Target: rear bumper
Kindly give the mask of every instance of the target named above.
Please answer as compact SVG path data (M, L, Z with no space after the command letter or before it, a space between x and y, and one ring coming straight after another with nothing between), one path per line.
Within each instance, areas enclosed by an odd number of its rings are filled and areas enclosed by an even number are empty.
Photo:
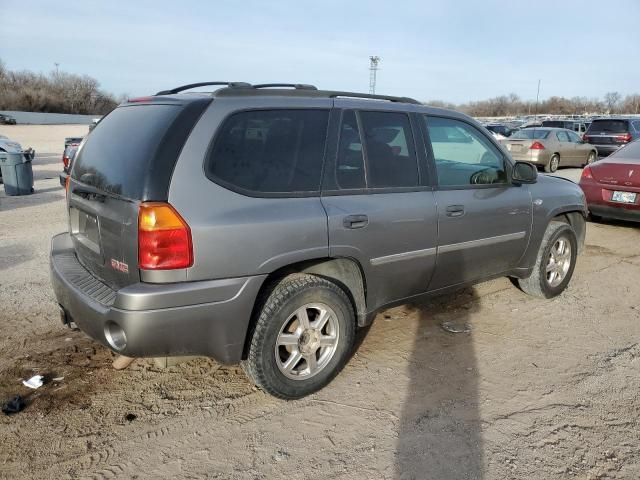
M87 335L116 352L132 357L151 357L188 355L209 356L223 363L238 363L241 359L250 318L257 294L266 276L257 276L206 281L165 284L138 283L118 290L113 290L91 275L78 261L74 253L70 235L66 233L52 237L50 261L51 281L57 300L64 312L68 322L73 322Z
M599 157L600 156L607 156L616 151L620 149L620 148L625 145L616 145L610 144L606 145L590 144L594 147L595 147L598 152Z
M529 162L534 164L543 166L548 164L552 155L548 151L538 150L528 150L525 152L511 153L512 158L516 161L520 161Z
M628 221L640 222L640 209L630 209L594 204L589 204L589 211L594 215L606 218Z

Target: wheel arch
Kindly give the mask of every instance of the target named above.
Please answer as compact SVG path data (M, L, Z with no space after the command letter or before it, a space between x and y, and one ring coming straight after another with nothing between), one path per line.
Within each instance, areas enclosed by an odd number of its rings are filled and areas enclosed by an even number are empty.
M567 211L555 215L550 221L557 221L569 224L575 232L578 246L578 253L581 253L584 247L586 235L586 221L582 211Z
M264 281L259 291L254 304L250 321L245 340L242 358L246 359L249 347L259 312L269 293L278 282L288 275L302 273L319 276L336 283L345 293L349 298L353 306L358 326L365 326L367 322L366 291L366 281L364 271L357 260L345 257L337 258L329 258L325 257L303 261L284 266L270 273Z

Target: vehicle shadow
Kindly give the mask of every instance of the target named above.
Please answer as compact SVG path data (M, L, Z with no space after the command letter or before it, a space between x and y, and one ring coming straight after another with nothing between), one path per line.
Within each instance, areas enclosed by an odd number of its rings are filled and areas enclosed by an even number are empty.
M40 189L36 188L33 194L20 196L7 196L4 192L0 193L0 212L4 211L15 210L22 208L37 206L44 204L58 201L64 199L65 192L61 186L57 185L56 186ZM0 190L2 190L4 186L0 185Z
M396 472L399 479L426 479L441 480L482 479L484 463L478 388L478 373L471 325L472 315L480 309L479 298L474 288L468 288L458 292L407 306L408 310L417 314L418 318L413 347L408 367L408 388L402 410L396 447ZM455 334L447 330L460 331Z
M33 166L39 165L43 165L43 166L55 164L56 165L62 165L62 153L36 153L36 156L33 161Z
M20 244L10 244L2 247L0 255L0 271L11 268L26 262L34 258L36 256L33 248L29 246Z

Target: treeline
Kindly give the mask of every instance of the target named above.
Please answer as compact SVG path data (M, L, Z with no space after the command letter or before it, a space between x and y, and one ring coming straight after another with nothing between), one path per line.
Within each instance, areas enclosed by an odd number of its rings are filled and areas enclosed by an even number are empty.
M68 73L55 71L47 75L25 71L9 71L0 59L0 110L80 114L105 114L115 108L119 102L114 96L101 90L97 80L86 75L82 76Z
M619 92L609 92L601 99L575 96L571 98L560 97L554 96L539 102L537 106L535 101L522 100L518 95L514 94L500 96L486 100L457 105L448 102L436 101L425 102L429 105L444 108L451 108L460 110L472 116L483 117L518 116L522 115L545 114L567 115L582 114L640 114L640 94L634 94L623 97Z

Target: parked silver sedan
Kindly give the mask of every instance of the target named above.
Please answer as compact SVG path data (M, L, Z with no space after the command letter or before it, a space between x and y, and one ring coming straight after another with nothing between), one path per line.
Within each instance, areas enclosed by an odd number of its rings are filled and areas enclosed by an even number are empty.
M512 158L517 161L526 161L543 167L546 172L555 172L559 166L573 166L581 167L595 161L598 156L597 150L593 145L586 143L574 132L568 129L544 127L522 129L506 139L500 141L511 154Z

